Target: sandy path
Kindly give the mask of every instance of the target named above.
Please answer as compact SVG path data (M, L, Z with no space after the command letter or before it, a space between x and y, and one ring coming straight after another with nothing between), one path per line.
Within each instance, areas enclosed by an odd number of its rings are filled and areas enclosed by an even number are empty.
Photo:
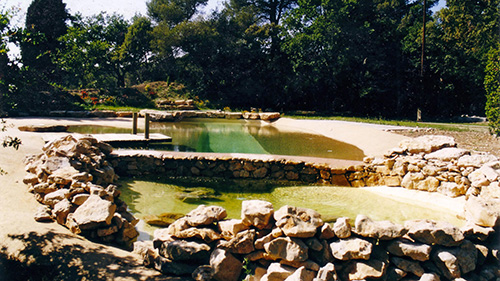
M61 280L79 280L86 278L85 280L167 280L155 270L142 267L139 256L117 248L96 244L73 234L65 228L55 223L38 223L32 218L39 205L32 194L27 192L27 187L22 181L25 174L23 160L25 155L40 153L43 145L41 134L35 133L21 132L15 128L10 128L5 132L0 133L1 140L5 136L21 137L22 143L18 151L12 148L0 148L0 167L8 173L0 177L0 253L8 257L28 263L43 265L35 269L41 271L44 275ZM13 272L11 268L5 268L6 261L0 263L0 280L23 280L22 274L40 274L40 272ZM19 125L27 124L34 120L11 120L7 122Z
M395 126L384 126L361 123L329 120L300 120L285 118L281 118L272 125L323 135L355 146L363 150L365 155L374 156L381 156L390 149L395 147L403 140L408 138L406 137L384 131L384 130Z
M15 126L0 134L0 137L13 136L21 138L23 143L17 151L11 148L0 148L0 167L7 171L6 175L0 176L0 253L25 262L35 262L47 266L40 269L46 273L64 275L64 280L82 279L82 275L91 280L166 280L171 278L159 276L158 272L142 267L138 256L116 248L94 243L73 234L63 227L55 223L38 223L34 221L33 215L39 205L35 200L33 195L27 192L27 186L23 184L24 170L23 160L26 155L40 153L43 142L41 133L19 132L17 126L38 124L97 125L108 125L129 128L132 120L126 118L104 119L44 118L11 118L6 120ZM382 131L378 128L348 122L297 120L284 118L269 125L284 128L321 134L334 139L352 144L362 149L366 155L381 155L401 141L404 137ZM452 210L461 210L460 202L440 197L435 203ZM414 200L415 194L399 188L396 195L401 200ZM379 188L372 191L392 197L395 189ZM0 275L5 274L5 270L0 259ZM426 193L422 198L423 203L432 196Z

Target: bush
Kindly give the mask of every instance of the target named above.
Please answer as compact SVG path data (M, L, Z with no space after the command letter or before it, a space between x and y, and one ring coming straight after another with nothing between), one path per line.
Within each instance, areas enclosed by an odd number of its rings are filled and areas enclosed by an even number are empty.
M488 54L488 62L485 71L485 77L484 84L486 92L486 97L487 99L485 109L487 117L489 121L490 129L491 133L497 135L495 136L500 136L500 44L495 48L491 49Z

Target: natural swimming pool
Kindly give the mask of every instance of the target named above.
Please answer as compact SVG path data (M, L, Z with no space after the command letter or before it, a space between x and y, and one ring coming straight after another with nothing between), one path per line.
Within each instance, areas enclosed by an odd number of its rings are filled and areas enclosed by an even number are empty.
M215 182L201 182L153 181L129 179L120 180L122 193L121 197L129 206L132 212L139 218L149 215L159 215L163 213L187 213L200 204L218 205L227 209L229 217L238 219L242 200L259 199L271 202L276 209L286 204L314 209L322 214L326 221L345 216L355 218L357 214L365 214L376 220L388 220L399 222L411 219L420 219L424 218L450 222L459 225L460 221L453 213L420 206L405 202L400 202L380 196L363 189L322 186L269 186L266 192L244 192L245 188L224 188L227 183ZM177 151L272 154L324 157L354 160L361 160L365 155L357 147L318 135L298 132L264 124L260 122L204 119L205 120L186 120L176 123L152 123L151 132L162 133L173 138L172 143L165 146L152 145L148 148ZM187 200L178 194L195 192L200 189L212 188L217 195L208 200ZM129 132L131 130L106 127L92 127L71 128L71 130L83 133ZM140 229L150 234L155 229L142 223Z
M305 156L353 160L362 160L365 155L362 150L352 145L323 136L315 134L299 132L277 127L258 121L252 121L217 119L188 119L180 122L151 123L151 133L160 133L172 137L172 142L168 144L149 144L148 149L176 151L234 153L268 154ZM131 129L97 126L72 126L69 131L81 133L129 133Z

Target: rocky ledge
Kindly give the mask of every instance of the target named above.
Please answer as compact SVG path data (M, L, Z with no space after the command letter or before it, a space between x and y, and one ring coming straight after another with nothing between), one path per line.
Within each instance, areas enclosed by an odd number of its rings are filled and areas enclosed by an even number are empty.
M386 221L374 221L364 215L358 215L354 222L347 218L340 218L333 224L324 223L319 213L310 209L285 206L276 211L271 203L258 200L242 201L241 219L225 219L227 211L217 206L200 206L172 224L167 228L156 230L152 241L134 243L134 251L144 256L144 264L169 275L191 275L193 279L226 281L239 280L284 280L288 281L353 280L496 280L500 277L499 254L499 236L493 228L471 224L458 228L448 223L425 220L408 221L401 225Z

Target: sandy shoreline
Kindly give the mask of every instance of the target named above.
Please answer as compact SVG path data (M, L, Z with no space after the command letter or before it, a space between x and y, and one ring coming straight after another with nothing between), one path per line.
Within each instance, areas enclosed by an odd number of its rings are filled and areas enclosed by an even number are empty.
M18 151L11 148L0 148L0 167L8 173L0 177L2 183L0 187L0 245L1 253L10 257L26 261L50 264L54 263L49 257L53 256L63 260L55 263L66 266L72 265L70 273L80 276L103 277L98 279L117 280L155 280L161 278L156 271L142 267L138 256L116 248L93 243L73 234L63 227L54 223L37 223L32 217L39 205L22 181L24 174L24 159L26 155L40 153L43 144L42 133L20 132L18 126L43 124L50 125L106 125L127 128L131 128L131 119L124 118L90 119L62 118L7 118L7 124L14 124L4 132L0 132L0 137L9 136L18 137L23 141ZM405 137L383 131L375 127L352 122L297 120L284 118L266 126L277 126L289 129L316 133L357 146L367 155L382 155L389 149L396 146ZM374 192L398 200L427 203L431 200L438 207L446 208L454 212L462 212L463 200L408 190L381 187L368 189Z

